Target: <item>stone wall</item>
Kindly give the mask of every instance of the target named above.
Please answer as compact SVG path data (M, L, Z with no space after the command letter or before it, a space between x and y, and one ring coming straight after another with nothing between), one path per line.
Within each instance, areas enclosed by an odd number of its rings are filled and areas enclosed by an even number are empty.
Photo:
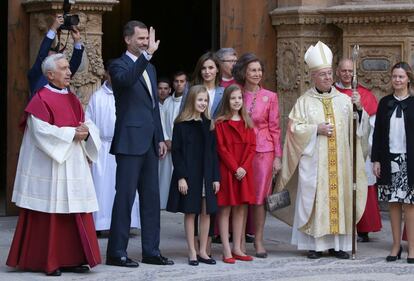
M280 95L282 124L286 124L288 114L297 98L310 86L310 82L308 69L303 59L304 54L308 47L320 40L330 46L334 54L334 68L340 58L351 56L353 46L357 44L361 47L357 65L358 81L373 91L378 98L390 93L391 88L390 79L390 68L397 62L403 60L413 65L414 59L414 6L411 1L369 1L365 0L345 1L329 1L325 0L309 1L304 0L286 1L282 0L278 2L278 7L271 12L272 23L277 33L277 64L276 68L277 84L277 90Z

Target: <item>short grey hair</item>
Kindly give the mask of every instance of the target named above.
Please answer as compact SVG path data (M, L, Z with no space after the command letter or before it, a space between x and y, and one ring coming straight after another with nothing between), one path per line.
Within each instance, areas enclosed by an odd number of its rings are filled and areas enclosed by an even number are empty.
M45 58L43 62L41 67L43 75L47 77L47 73L50 71L54 71L56 68L56 62L62 59L66 59L65 55L60 53L58 53L49 56Z
M221 48L215 53L219 60L222 61L224 60L226 55L232 55L237 56L237 55L236 51L232 48Z

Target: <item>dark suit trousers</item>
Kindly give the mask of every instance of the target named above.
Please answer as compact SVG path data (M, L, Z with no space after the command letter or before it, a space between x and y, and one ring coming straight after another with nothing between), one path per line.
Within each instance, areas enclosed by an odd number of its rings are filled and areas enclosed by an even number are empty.
M107 255L111 257L120 257L127 256L127 250L129 236L131 217L131 212L137 188L138 189L140 210L142 245L142 256L147 257L159 255L160 229L160 201L158 179L158 158L155 152L153 143L144 155L137 156L133 155L116 155L117 168L116 173L116 193L113 207L111 224L108 242Z

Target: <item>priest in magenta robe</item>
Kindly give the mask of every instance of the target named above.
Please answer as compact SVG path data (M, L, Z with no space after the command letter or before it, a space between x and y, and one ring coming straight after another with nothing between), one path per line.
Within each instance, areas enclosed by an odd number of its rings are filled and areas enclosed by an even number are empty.
M42 70L49 83L37 92L26 107L22 125L24 132L15 179L12 200L21 210L6 265L27 271L41 271L49 275L58 276L65 271L83 273L101 262L99 247L96 236L92 212L99 210L88 162L96 160L101 143L96 126L90 121L85 121L83 108L77 97L68 90L71 74L68 62L63 54L55 54L46 58L42 65Z

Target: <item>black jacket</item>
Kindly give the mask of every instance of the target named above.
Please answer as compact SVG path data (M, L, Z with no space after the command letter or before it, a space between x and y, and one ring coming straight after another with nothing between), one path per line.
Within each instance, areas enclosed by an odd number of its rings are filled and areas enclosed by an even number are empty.
M398 101L392 94L382 98L379 103L377 112L374 132L373 137L373 143L371 157L371 162L380 162L381 166L381 178L377 178L377 184L382 185L387 185L391 184L391 160L389 144L390 119L397 105ZM410 97L400 102L403 113L405 124L405 128L407 149L407 168L408 182L409 186L413 186L414 182L414 97Z
M220 180L218 157L216 149L216 141L214 132L210 130L210 120L205 119L201 121L192 120L178 123L174 125L172 141L172 157L174 169L171 181L167 210L171 212L193 213L197 214L201 213L201 205L203 185L203 178L205 183L204 190L205 188L206 207L207 213L211 214L217 212L217 202L212 183ZM178 179L185 178L188 185L188 191L187 195L182 195L178 190Z

